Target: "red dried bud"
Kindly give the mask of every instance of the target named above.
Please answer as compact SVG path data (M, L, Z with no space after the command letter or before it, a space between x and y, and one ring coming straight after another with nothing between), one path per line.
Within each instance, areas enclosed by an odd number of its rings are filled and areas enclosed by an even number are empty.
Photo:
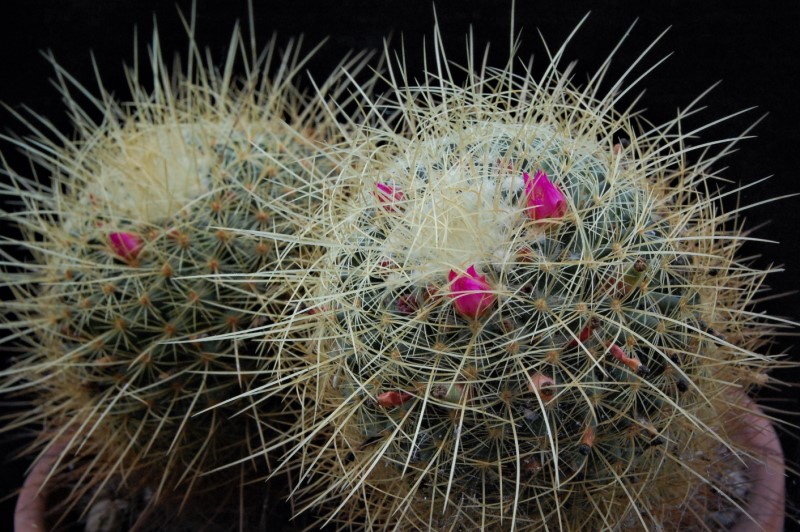
M642 376L646 375L648 371L647 367L642 364L640 360L628 356L624 352L618 345L608 343L607 346L613 357L627 366L628 368L636 374Z
M377 401L379 405L385 408L391 408L399 406L415 397L411 394L406 392L389 391L391 392L383 392L377 396Z

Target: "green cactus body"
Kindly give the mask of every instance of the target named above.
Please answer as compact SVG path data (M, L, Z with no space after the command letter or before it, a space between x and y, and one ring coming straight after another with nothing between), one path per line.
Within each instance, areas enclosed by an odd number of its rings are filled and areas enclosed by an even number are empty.
M258 352L255 342L205 338L233 333L270 320L266 298L276 307L281 298L268 283L238 282L223 276L279 267L290 269L305 258L300 253L288 253L272 240L250 237L240 231L261 230L293 235L301 230L283 215L296 208L288 198L301 195L277 177L275 168L261 152L276 153L275 146L249 145L246 140L229 137L221 144L204 146L216 160L213 167L220 177L205 175L216 184L187 204L174 216L148 223L108 218L102 201L88 206L83 231L69 231L65 241L55 241L62 255L48 265L62 277L44 281L35 298L48 301L53 323L42 343L51 348L48 357L70 382L65 386L85 388L94 414L111 433L138 441L134 449L177 461L184 453L169 453L169 449L182 449L190 460L174 468L187 477L218 467L219 454L228 446L245 444L259 434L254 425L249 435L241 429L232 430L225 425L245 420L247 416L233 417L241 406L200 414L214 419L205 422L194 415L247 389L251 371L263 366L270 353ZM135 257L121 257L103 236L112 230L141 236L142 245ZM93 421L84 437L101 429ZM240 158L244 149L250 158Z
M270 466L265 452L257 459L245 458L270 444L275 434L293 420L291 400L230 401L253 387L253 374L274 375L298 363L277 347L283 331L267 332L272 342L250 341L296 310L288 303L300 291L293 275L317 261L310 239L314 238L324 181L335 166L318 147L321 137L331 141L335 124L322 115L323 102L342 86L335 75L323 83L314 99L303 95L290 84L305 60L289 47L275 76L264 54L247 60L241 35L236 33L224 73L190 64L191 79L180 72L168 74L156 46L153 58L154 92L148 93L133 79L133 103L122 105L105 93L92 102L105 112L102 123L88 122L89 114L73 108L78 140L49 139L43 134L23 146L53 181L46 185L7 170L13 186L5 192L20 197L27 208L5 215L25 233L21 244L33 254L33 262L11 261L7 283L18 297L5 303L9 327L24 343L24 353L3 376L3 392L25 391L35 407L7 427L35 426L43 428L31 450L42 451L59 439L69 441L54 477L73 489L54 512L78 505L84 514L109 490L126 492L129 499L144 498L149 508L173 497L194 516L206 526L236 527L260 515L230 517L241 508L236 500L220 506L226 498L259 487ZM229 79L239 50L251 75L237 83ZM55 64L66 98L73 87L89 94ZM214 491L214 503L187 504L193 496ZM178 512L160 510L159 527L177 519ZM362 55L343 63L358 73Z
M418 88L396 87L387 109L401 109L397 125L364 130L351 151L338 182L350 200L339 208L313 296L321 307L313 388L316 414L303 420L297 455L303 454L308 486L299 488L309 506L328 506L326 518L345 526L411 529L541 529L582 530L726 526L700 496L688 501L679 486L714 486L735 506L737 494L712 480L702 461L725 444L723 420L730 407L726 392L752 381L771 360L753 352L764 339L732 340L741 329L766 327L741 311L765 274L733 259L739 236L723 229L728 219L705 193L709 160L687 166L682 145L663 143L674 123L642 134L606 100L595 100L554 73L540 81L499 71L473 72L464 88L433 74ZM692 509L677 517L667 510L681 504ZM613 140L620 131L632 140L628 146Z

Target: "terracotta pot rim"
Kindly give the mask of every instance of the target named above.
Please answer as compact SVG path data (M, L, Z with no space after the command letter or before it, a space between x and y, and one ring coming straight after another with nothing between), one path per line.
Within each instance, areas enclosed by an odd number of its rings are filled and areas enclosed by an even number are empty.
M783 452L780 440L773 424L756 402L745 394L741 394L744 398L741 405L745 412L745 416L741 421L741 429L733 434L734 442L752 454L745 461L751 482L758 489L751 489L748 503L744 509L745 513L731 532L779 532L784 529L785 509L785 465Z
M60 438L46 449L35 461L24 482L17 499L14 514L14 532L33 532L46 530L44 517L46 508L47 486L46 481L53 467L61 456L68 443L69 438Z

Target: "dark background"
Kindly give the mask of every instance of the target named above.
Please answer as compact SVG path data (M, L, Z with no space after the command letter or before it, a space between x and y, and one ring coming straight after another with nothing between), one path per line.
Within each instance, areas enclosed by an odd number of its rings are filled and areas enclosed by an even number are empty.
M639 85L647 91L637 108L646 108L645 117L653 123L664 123L716 81L724 81L705 100L709 109L687 123L696 126L754 105L758 108L704 132L700 142L737 135L763 115L769 113L753 132L758 137L741 143L738 151L726 159L724 176L735 182L747 183L772 174L772 180L742 194L741 204L754 204L779 195L800 192L800 110L797 74L800 70L800 2L682 1L528 2L517 0L515 30L522 35L520 58L535 54L534 69L539 74L548 62L538 30L552 49L557 49L589 9L593 12L567 48L566 61L579 60L574 80L580 83L593 73L627 30L637 20L607 79L614 80L664 29L671 27L637 71L641 73L664 55L675 53ZM71 131L61 100L49 82L53 71L39 51L50 49L64 68L90 87L94 82L90 52L94 55L105 86L125 100L126 96L122 63L132 61L134 28L138 28L140 57L144 57L156 14L164 54L185 53L187 40L174 3L156 0L5 0L0 22L0 101L19 111L25 105L51 120L63 132ZM410 71L421 71L423 37L430 44L434 19L432 1L363 0L350 2L297 0L274 2L254 1L256 36L262 46L277 31L279 43L304 33L308 49L324 37L330 38L309 67L321 79L349 50L380 49L384 37L391 34L394 48L404 42ZM449 57L463 63L466 33L472 25L479 48L491 41L490 63L501 67L507 57L511 14L510 1L464 0L435 3ZM794 292L800 283L800 247L796 241L800 227L800 199L792 198L755 207L746 213L749 228L769 222L754 235L782 243L747 245L744 254L763 255L756 262L764 268L771 264L785 264L786 272L774 274L768 279L774 293ZM247 1L197 0L197 37L220 64L224 57L235 20L247 20ZM800 294L765 302L760 308L771 314L800 320ZM21 484L26 461L2 462L2 497ZM800 412L796 388L772 393L783 407ZM25 131L6 109L0 110L0 133ZM0 149L13 168L24 169L25 162L6 141ZM776 338L775 351L788 351L796 361L800 359L792 338ZM0 530L10 530L13 499L2 504ZM800 463L797 440L783 437L789 460ZM11 454L20 442L0 437L0 455ZM789 500L799 500L797 477L790 479ZM188 15L191 1L180 1L176 3ZM782 373L781 377L799 382L800 374ZM786 524L789 530L798 529L793 522ZM798 423L798 417L783 418Z

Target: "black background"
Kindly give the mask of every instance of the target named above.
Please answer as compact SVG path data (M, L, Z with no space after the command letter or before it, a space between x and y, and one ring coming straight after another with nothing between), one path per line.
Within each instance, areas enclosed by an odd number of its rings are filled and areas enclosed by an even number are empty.
M697 142L736 136L761 116L769 113L753 132L758 137L741 143L738 151L726 159L724 176L735 182L747 183L772 174L772 180L741 194L741 204L759 203L775 196L800 192L800 105L797 100L800 65L800 2L682 1L528 2L517 0L515 30L522 35L520 58L534 54L534 71L540 73L548 62L539 31L552 49L558 48L588 11L592 14L569 45L564 59L578 61L574 80L580 83L593 73L638 17L608 79L613 80L663 31L670 27L638 72L671 52L675 53L639 85L647 90L638 106L652 123L666 122L714 82L723 81L705 100L709 109L687 123L695 126L755 105L757 109L710 129ZM49 82L53 71L39 51L51 49L59 63L88 86L93 86L92 51L105 86L124 100L126 94L122 63L132 61L134 27L138 28L140 56L152 36L154 14L157 19L165 56L186 52L186 37L174 3L155 0L11 0L5 0L0 20L0 101L19 111L24 104L52 121L62 132L71 131L61 100ZM384 37L391 35L394 49L404 42L410 71L421 71L423 37L430 44L434 18L431 1L358 1L348 2L297 0L274 2L254 1L256 37L262 46L277 31L279 44L304 33L308 49L324 37L330 37L309 68L320 79L350 50L380 49ZM507 58L511 16L510 1L437 1L436 9L449 57L463 63L466 33L471 25L480 48L491 41L490 63L501 67ZM800 271L800 199L792 198L755 207L746 213L748 227L770 222L754 235L782 243L747 245L744 254L760 255L758 265L785 264L786 272L774 274L768 281L775 294L797 290ZM247 21L247 1L197 0L197 37L219 64L223 60L235 20ZM800 294L765 302L760 308L772 314L800 320ZM2 462L2 496L22 484L25 461ZM776 392L782 406L798 412L797 388ZM25 129L5 110L0 110L0 133ZM0 148L13 168L23 169L25 162L6 141ZM12 499L2 504L0 530L11 530ZM800 360L792 338L777 338L775 350L790 352L795 360ZM796 439L783 437L788 458L797 464L800 458ZM20 443L5 438L0 444L3 455L11 454ZM790 479L789 500L798 498L797 477ZM182 0L176 4L188 15L192 2ZM781 375L798 383L800 375L789 372ZM798 417L783 417L796 423Z

